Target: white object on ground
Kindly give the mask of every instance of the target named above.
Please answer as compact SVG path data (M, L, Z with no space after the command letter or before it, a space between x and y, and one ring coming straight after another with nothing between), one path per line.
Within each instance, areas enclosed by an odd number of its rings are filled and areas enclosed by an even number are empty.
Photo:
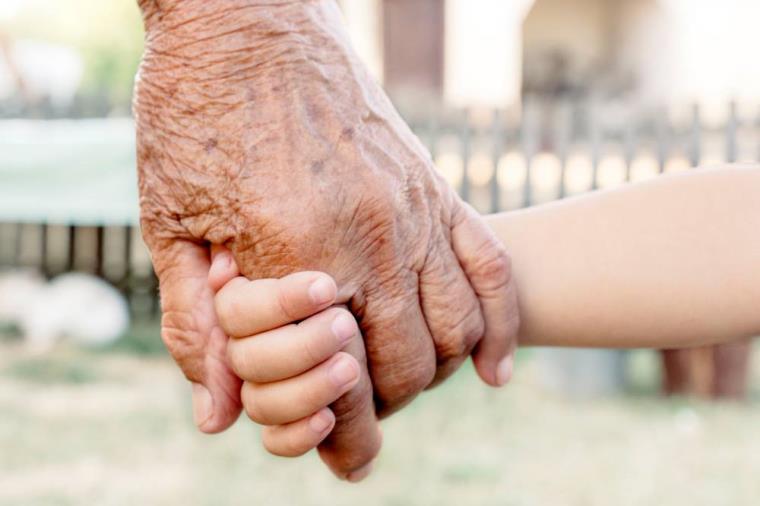
M64 338L83 346L100 346L114 342L126 331L129 324L128 306L123 296L109 284L91 275L79 273L64 274L47 283L37 272L24 270L0 274L0 320L18 326L26 343L33 349L47 350Z

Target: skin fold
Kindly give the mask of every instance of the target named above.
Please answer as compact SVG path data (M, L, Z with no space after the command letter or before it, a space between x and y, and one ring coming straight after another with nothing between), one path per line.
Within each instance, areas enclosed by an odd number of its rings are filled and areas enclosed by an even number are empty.
M409 402L416 394L449 376L473 352L477 372L491 385L503 384L509 375L499 374L514 349L518 324L517 303L508 254L476 213L459 199L434 170L431 159L350 48L335 1L144 0L140 2L146 29L145 52L136 81L135 106L142 230L160 280L163 312L162 337L187 378L194 384L194 414L201 431L216 432L232 424L240 412L240 381L231 371L224 356L227 337L218 324L208 280L210 245L226 245L246 278L278 278L295 271L323 271L337 281L337 303L345 304L358 319L366 350L347 350L359 358L362 369L360 386L332 406L336 416L335 436L320 452L330 467L342 477L370 462L381 445L374 415L386 416Z

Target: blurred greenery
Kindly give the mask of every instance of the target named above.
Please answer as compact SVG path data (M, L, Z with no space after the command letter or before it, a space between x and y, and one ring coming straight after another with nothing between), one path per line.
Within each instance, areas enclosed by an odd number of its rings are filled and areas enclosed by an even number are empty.
M122 351L140 355L163 355L167 353L166 349L160 337L160 322L157 318L156 320L138 320L133 322L131 327L127 333L118 341L102 350L107 352L114 351Z
M80 52L85 64L85 72L80 93L103 96L120 108L128 108L136 69L142 52L143 40L142 22L136 0L28 0L21 5L18 13L0 27L14 38L28 38L72 47Z
M266 504L395 506L400 505L535 505L560 504L589 506L659 504L678 506L755 505L760 494L760 440L755 436L760 418L760 403L707 403L691 399L661 399L654 389L648 396L617 395L586 399L574 398L542 388L538 354L521 353L515 378L507 389L489 389L480 384L470 363L442 386L424 393L407 408L383 422L384 446L372 475L359 486L335 480L313 452L303 458L283 460L267 455L257 440L260 430L243 416L231 429L212 437L198 433L192 422L189 385L168 357L136 356L131 353L100 353L61 347L45 357L31 355L20 346L2 345L0 357L0 505L36 504L183 505ZM653 352L638 352L634 362L642 375L658 362ZM757 369L751 379L755 390L760 383ZM144 338L152 332L147 324Z
M90 360L85 356L72 356L59 352L59 354L30 357L11 362L2 371L3 375L17 379L40 384L76 384L91 383L100 379L99 375L94 367L94 361Z
M137 356L165 356L167 352L160 337L160 321L156 319L139 319L133 323L125 335L115 343L103 347L88 349L81 349L64 344L57 346L54 353L44 354L30 354L17 360L6 363L4 367L0 367L0 375L38 384L82 384L102 381L107 373L102 366L104 357L123 354ZM11 328L0 327L0 343L12 344L22 342L18 332Z

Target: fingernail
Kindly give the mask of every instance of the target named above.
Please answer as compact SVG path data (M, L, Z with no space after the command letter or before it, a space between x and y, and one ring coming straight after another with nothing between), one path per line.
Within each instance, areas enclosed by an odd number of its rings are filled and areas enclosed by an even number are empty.
M357 379L358 375L358 371L354 361L347 356L343 356L330 368L329 375L334 384L341 387L350 383Z
M333 421L333 416L328 408L324 408L310 418L309 423L310 426L313 431L318 434L322 434L324 432L332 425Z
M341 346L347 344L356 334L357 329L356 324L353 318L345 313L341 313L332 321L331 329L338 340Z
M512 353L499 362L496 369L496 381L499 386L502 386L509 382L512 376L513 372L514 362L514 357Z
M363 480L365 478L372 472L374 466L374 462L371 462L358 469L347 474L346 480L352 483L356 483Z
M212 270L223 269L227 269L232 262L232 258L229 252L225 251L218 253L214 256L211 268Z
M198 383L192 383L192 393L193 419L196 426L202 430L204 426L213 415L213 400L209 391L202 385Z
M324 277L321 277L312 283L309 289L309 294L312 301L315 305L323 305L332 302L335 296L335 288L332 282Z

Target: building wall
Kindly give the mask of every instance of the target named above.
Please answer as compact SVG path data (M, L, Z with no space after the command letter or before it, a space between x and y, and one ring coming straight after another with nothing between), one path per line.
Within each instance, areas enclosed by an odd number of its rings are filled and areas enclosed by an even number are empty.
M614 50L613 23L617 8L617 0L536 0L522 25L524 84L526 90L551 92L550 88L563 81L559 87L586 87L612 61Z
M760 45L760 0L346 0L342 1L357 50L377 76L388 73L385 84L392 90L419 87L425 96L439 94L443 78L443 96L449 104L506 106L519 102L524 90L553 95L568 93L579 95L596 93L644 104L666 104L698 102L708 107L724 108L727 101L734 98L747 102L760 102L760 69L755 52Z
M760 19L760 2L755 0L640 0L636 9L633 0L626 0L626 15L631 20L621 42L620 59L637 77L637 94L639 99L645 102L673 103L698 102L706 109L720 108L725 111L725 103L732 99L756 103L760 102L760 63L758 63L757 50L760 46L760 31L757 26Z
M385 85L391 96L409 100L424 100L439 101L443 90L444 56L444 0L382 0L384 70Z
M448 102L458 106L477 106L506 107L519 103L521 94L522 68L522 24L533 0L446 0L446 57L445 61L446 91L445 95Z

